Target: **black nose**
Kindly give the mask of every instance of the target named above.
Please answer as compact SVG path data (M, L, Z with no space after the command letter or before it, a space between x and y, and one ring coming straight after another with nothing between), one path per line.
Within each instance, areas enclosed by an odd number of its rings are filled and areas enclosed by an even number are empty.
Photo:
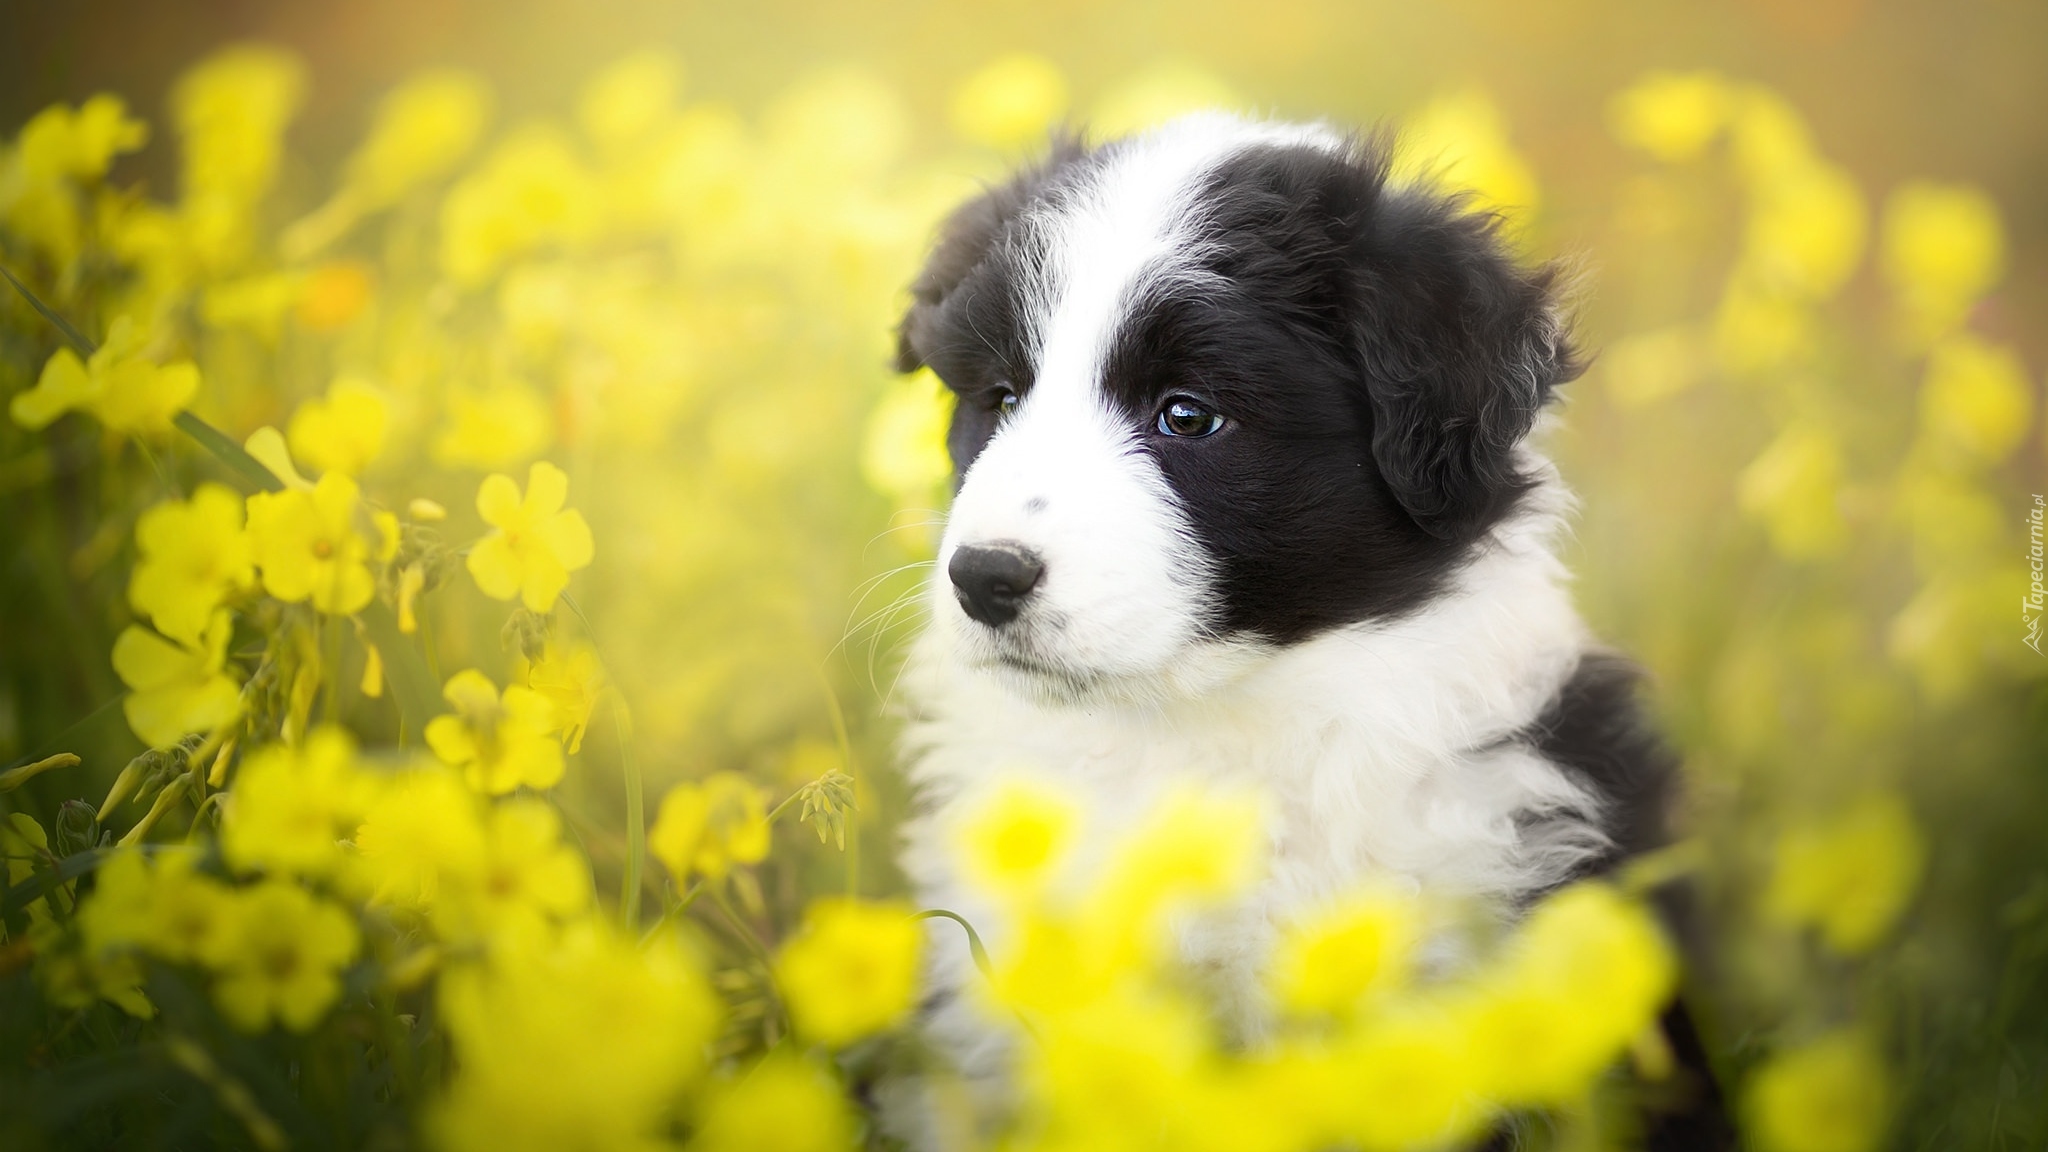
M1016 617L1023 601L1043 575L1044 565L1037 555L1017 543L1001 542L987 545L963 545L956 549L948 565L948 573L962 608L972 618L992 627L1000 627Z

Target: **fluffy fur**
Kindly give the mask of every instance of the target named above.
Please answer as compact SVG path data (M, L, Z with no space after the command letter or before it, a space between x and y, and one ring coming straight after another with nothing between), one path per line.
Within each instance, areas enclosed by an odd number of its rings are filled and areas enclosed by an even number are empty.
M962 208L947 226L901 327L901 368L930 365L959 397L949 443L960 477L930 592L931 621L907 668L907 767L921 801L902 859L927 904L959 909L997 941L1005 928L948 870L949 814L1001 770L1040 772L1088 798L1091 854L1163 791L1185 781L1255 789L1269 799L1270 874L1245 904L1187 930L1183 952L1218 975L1241 1027L1257 1029L1256 967L1279 921L1367 878L1492 899L1510 911L1544 889L1657 840L1668 760L1638 722L1627 666L1592 649L1553 549L1570 499L1528 437L1552 389L1578 371L1558 318L1552 272L1517 265L1486 218L1432 189L1390 183L1384 147L1326 129L1202 115L1095 149L1062 142L1047 162ZM932 1031L973 1071L999 1062L994 1040L946 992L972 975L958 935L938 932ZM1006 548L1040 570L991 590L948 579L961 549ZM1208 435L1175 435L1164 416L1177 402L1221 418Z

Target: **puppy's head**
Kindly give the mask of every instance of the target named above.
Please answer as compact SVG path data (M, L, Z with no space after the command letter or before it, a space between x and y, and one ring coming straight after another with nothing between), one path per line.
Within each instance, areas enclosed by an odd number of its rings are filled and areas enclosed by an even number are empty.
M900 332L900 368L932 367L959 399L948 439L959 485L939 556L939 626L969 664L1005 671L1021 689L1058 698L1190 691L1248 657L1343 625L1398 616L1429 602L1534 482L1516 467L1516 450L1554 386L1576 372L1557 320L1549 271L1518 268L1487 218L1430 189L1389 186L1385 148L1323 130L1200 115L1098 149L1062 142L1047 161L956 211L920 279Z

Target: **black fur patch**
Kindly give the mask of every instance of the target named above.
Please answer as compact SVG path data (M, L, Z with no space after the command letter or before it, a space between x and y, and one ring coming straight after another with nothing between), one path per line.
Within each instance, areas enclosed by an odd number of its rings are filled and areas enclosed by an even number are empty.
M1201 198L1204 244L1199 291L1172 290L1140 303L1120 333L1103 384L1143 433L1223 577L1222 629L1288 644L1349 623L1397 616L1426 604L1466 559L1476 535L1505 515L1526 484L1503 459L1486 475L1422 475L1408 456L1473 455L1486 412L1436 416L1402 397L1468 387L1457 366L1480 355L1462 345L1490 319L1463 319L1473 297L1498 295L1493 286L1443 287L1416 303L1423 282L1520 275L1494 252L1490 231L1477 225L1445 235L1446 221L1465 220L1454 203L1425 197L1412 205L1385 191L1385 161L1369 148L1343 157L1311 148L1258 148L1227 161L1211 176ZM1198 397L1230 421L1221 432L1198 441L1168 437L1151 430L1153 413L1177 392ZM1410 494L1419 487L1450 489L1462 482L1473 490L1417 502ZM1530 298L1530 323L1547 322L1540 293ZM1521 438L1534 407L1515 429L1494 432ZM1452 242L1484 245L1477 257ZM1460 402L1445 397L1436 406L1448 413Z
M1025 170L960 207L945 221L932 256L911 289L913 302L899 328L896 368L906 373L928 365L958 397L947 439L957 484L994 433L1003 390L1027 395L1036 373L1036 351L1024 319L1028 270L1044 258L1049 237L1030 220L1025 209L1058 199L1100 154L1084 149L1077 138L1061 138L1043 164Z
M1611 652L1586 652L1570 679L1522 739L1605 801L1603 827L1614 843L1608 854L1586 866L1587 873L1602 874L1632 856L1663 846L1668 837L1667 820L1680 767L1677 757L1658 735L1638 701L1639 672L1632 662ZM1705 1047L1685 1003L1678 1000L1667 1007L1660 1022L1674 1059L1674 1074L1663 1083L1639 1085L1645 1100L1640 1145L1649 1152L1722 1152L1735 1147L1734 1128ZM1682 954L1696 961L1701 954L1685 889L1674 885L1658 892L1658 907ZM1512 1149L1520 1146L1505 1132L1487 1148Z
M1615 653L1592 651L1585 654L1570 679L1521 738L1605 802L1603 829L1615 843L1609 855L1588 867L1592 872L1604 871L1618 861L1659 847L1668 839L1667 817L1679 771L1678 760L1650 723L1636 696L1641 674L1633 663Z

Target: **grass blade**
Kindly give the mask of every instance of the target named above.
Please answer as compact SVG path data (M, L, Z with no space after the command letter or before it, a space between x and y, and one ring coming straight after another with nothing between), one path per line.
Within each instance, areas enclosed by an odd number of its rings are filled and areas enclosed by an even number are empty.
M96 350L96 346L58 313L43 302L4 265L0 265L0 276L4 276L37 312L59 330L81 355L89 358Z
M377 647L384 664L386 679L399 706L408 731L421 732L428 719L445 711L440 691L417 646L399 628L392 610L380 600L373 599L358 614L371 641Z
M210 452L213 456L259 489L266 491L281 491L284 486L283 482L233 440L189 411L181 411L174 417L173 424Z

